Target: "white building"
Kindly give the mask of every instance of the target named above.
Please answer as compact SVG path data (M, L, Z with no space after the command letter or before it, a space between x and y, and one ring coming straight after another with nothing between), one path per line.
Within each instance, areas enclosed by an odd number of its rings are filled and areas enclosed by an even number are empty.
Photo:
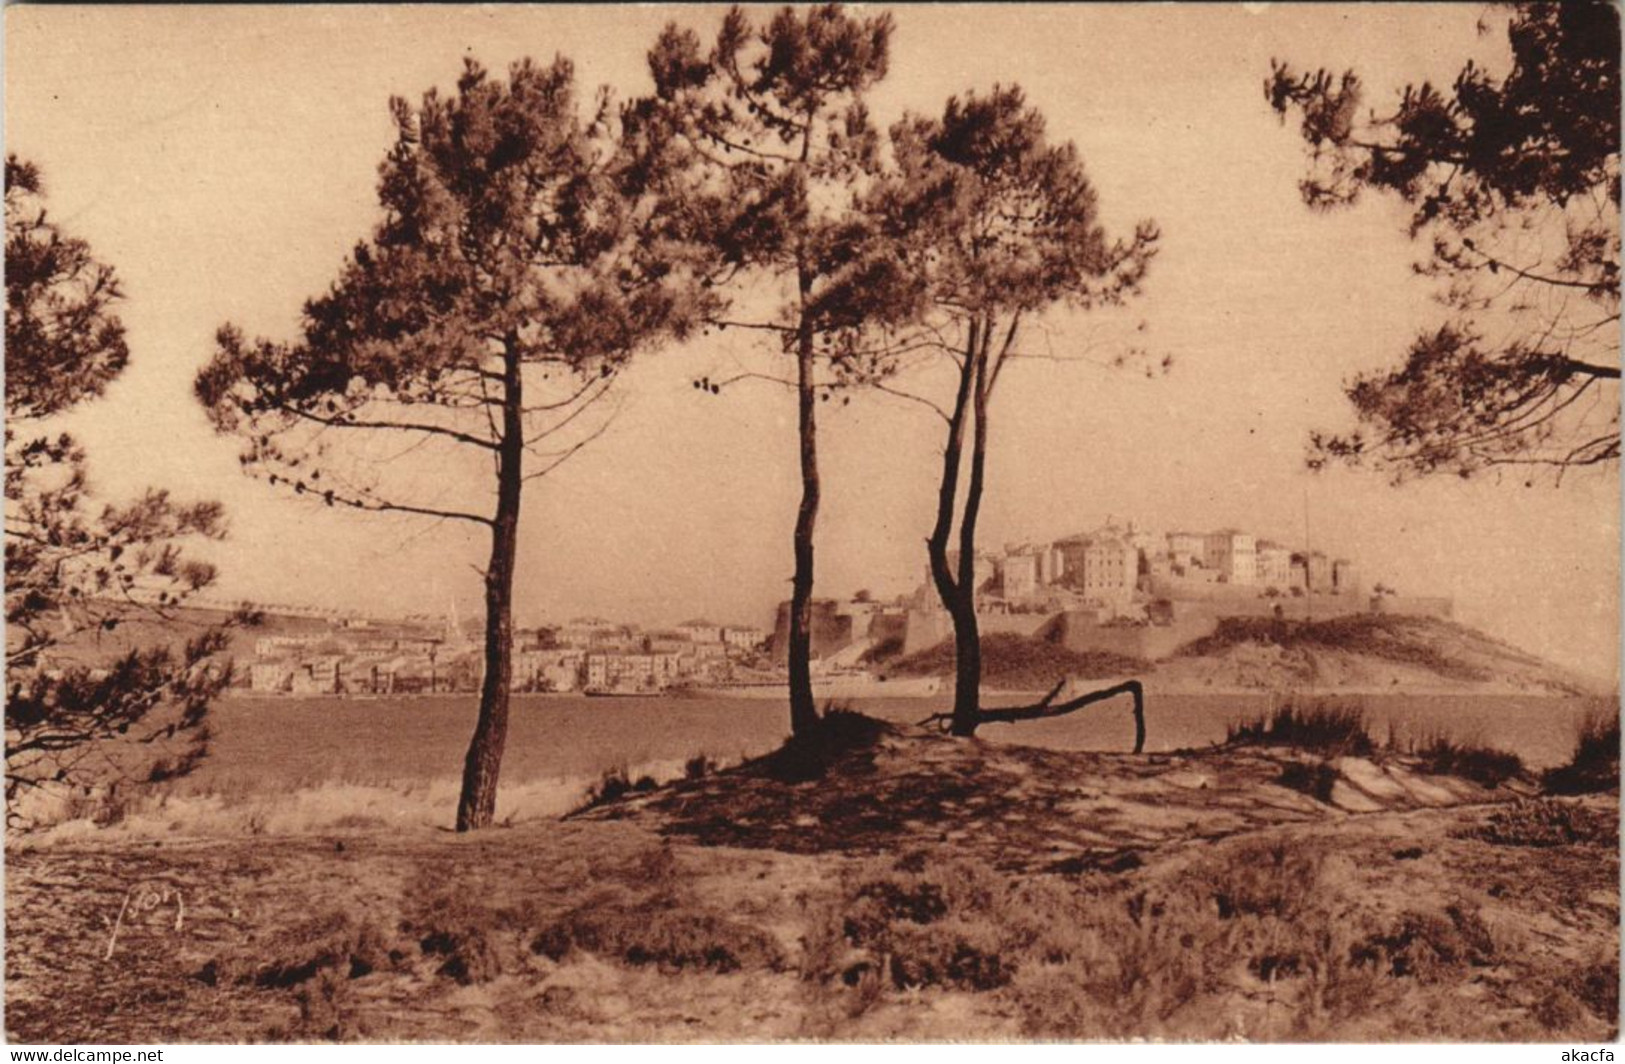
M1166 548L1170 563L1181 568L1187 568L1194 564L1202 564L1206 552L1205 537L1197 533L1185 532L1169 532L1166 537Z
M1291 550L1283 545L1267 540L1260 540L1256 547L1256 583L1264 587L1284 591L1292 587Z
M1013 601L1028 599L1038 592L1040 572L1040 554L1036 551L1025 548L1015 552L1006 554L1000 563L1001 579L1004 598Z
M724 642L723 626L701 619L696 619L685 622L677 626L676 630L691 641L697 643L719 643Z
M722 632L724 644L732 648L747 651L753 650L761 646L767 640L767 633L760 628L748 626L730 626L724 628Z
M252 664L250 668L250 689L256 692L278 693L287 691L291 686L294 669L293 662L282 660L261 661Z
M1204 538L1203 567L1216 571L1227 583L1252 585L1256 582L1258 571L1256 543L1252 535L1231 528L1207 534Z
M1125 539L1113 535L1096 533L1058 541L1056 546L1064 553L1068 584L1082 592L1086 600L1116 607L1125 606L1131 601L1138 582L1138 550Z

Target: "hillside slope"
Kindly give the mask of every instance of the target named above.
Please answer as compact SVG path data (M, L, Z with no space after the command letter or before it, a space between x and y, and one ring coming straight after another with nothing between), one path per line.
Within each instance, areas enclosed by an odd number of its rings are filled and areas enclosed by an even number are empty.
M983 678L988 687L1026 690L1047 688L1063 677L1094 680L1132 675L1144 677L1164 690L1285 690L1309 686L1321 690L1376 691L1410 690L1574 696L1603 694L1597 683L1459 623L1427 617L1366 614L1309 622L1260 618L1225 618L1212 634L1189 643L1169 657L1152 663L1115 654L1076 651L1043 638L994 633L983 638ZM951 640L883 664L884 671L907 675L951 675L955 659Z
M982 637L982 681L990 687L1012 690L1048 688L1064 676L1088 680L1139 674L1149 670L1151 665L1143 660L1109 653L1075 651L1044 639L997 632ZM953 674L956 654L951 638L925 650L883 663L877 667L883 674L948 676Z
M1572 799L1533 796L1525 779L1489 790L1396 756L1323 758L1300 750L1256 745L1143 757L1045 750L947 737L837 714L813 740L824 762L814 772L794 749L600 805L565 822L535 821L469 837L428 830L357 828L291 835L128 837L117 829L7 854L7 1034L26 1043L223 1041L696 1042L1085 1039L1308 1041L1600 1041L1618 1036L1618 792ZM1330 780L1323 799L1300 788L1305 766Z
M1158 666L1163 682L1188 682L1227 688L1277 688L1299 686L1355 690L1420 689L1558 695L1598 694L1596 683L1460 623L1436 618L1367 614L1310 622L1285 621L1256 618L1224 618L1215 632L1188 645Z

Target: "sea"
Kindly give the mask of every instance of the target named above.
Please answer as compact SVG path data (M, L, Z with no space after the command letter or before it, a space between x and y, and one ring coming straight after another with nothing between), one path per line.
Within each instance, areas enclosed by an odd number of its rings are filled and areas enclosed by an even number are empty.
M228 698L213 709L211 753L182 788L269 792L334 782L396 785L457 779L478 712L474 695L387 698ZM712 698L636 698L515 695L502 770L504 782L592 778L615 769L636 773L662 765L667 776L693 757L724 764L764 753L785 740L788 708L775 700ZM1403 743L1439 735L1514 751L1534 770L1560 764L1572 753L1578 723L1596 701L1548 696L1453 694L1360 695L1375 738ZM1165 694L1150 691L1146 699L1147 753L1205 747L1224 740L1229 725L1268 711L1271 698L1262 694ZM1105 701L1063 718L982 727L977 741L1082 750L1129 752L1133 743L1133 725L1128 697ZM858 701L850 707L894 722L915 723L947 703L940 698Z

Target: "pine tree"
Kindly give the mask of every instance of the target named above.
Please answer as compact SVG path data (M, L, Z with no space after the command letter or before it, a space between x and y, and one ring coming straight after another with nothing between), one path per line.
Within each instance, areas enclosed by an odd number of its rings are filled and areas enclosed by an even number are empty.
M892 20L886 15L866 19L849 14L837 3L799 10L785 6L759 27L737 6L728 12L708 53L694 32L669 25L649 55L656 93L644 103L644 114L687 182L681 196L688 230L713 259L714 292L769 290L774 313L748 320L723 308L709 317L712 327L760 331L795 365L792 375L780 379L796 392L801 493L792 542L794 562L787 648L792 732L802 735L819 720L811 683L810 621L814 579L814 538L822 491L817 438L817 409L839 386L840 364L853 354L837 346L852 324L827 297L850 276L864 229L855 203L876 171L879 136L864 105L864 96L887 72ZM712 393L741 378L696 383Z
M938 410L946 429L935 524L926 543L933 584L955 627L956 699L948 724L955 734L968 736L990 719L1019 719L1030 707L990 712L980 707L980 640L976 615L976 530L986 483L986 460L996 387L1009 365L1032 356L1022 349L1023 332L1058 307L1082 310L1121 302L1137 291L1157 247L1155 224L1143 221L1128 240L1110 241L1099 223L1097 197L1074 146L1049 142L1043 117L1014 85L949 99L940 118L908 117L891 131L894 170L867 200L875 232L860 285L865 293L888 292L895 296L888 315L869 318L870 352L863 370L881 379L892 377L920 350L952 360L956 387L951 404ZM1044 716L1077 707L1051 707L1046 699Z
M378 190L383 219L353 255L328 293L306 304L301 338L292 344L248 340L233 325L220 329L215 357L197 377L196 391L220 430L245 437L244 466L299 495L358 511L403 513L474 524L491 537L485 591L484 673L477 724L467 753L456 825L461 832L491 825L507 728L513 640L512 598L522 491L596 438L608 424L602 404L631 357L669 336L682 334L702 304L683 265L685 244L668 238L655 194L664 169L648 144L626 137L607 93L582 117L571 64L561 57L549 65L517 61L504 82L469 60L450 97L431 89L415 107L399 97L390 102L397 139L382 166ZM430 463L474 456L489 469L491 494L483 506L441 502L423 477L399 476L406 458L380 459L376 441L393 437L422 444L409 453Z
M1439 283L1449 319L1418 334L1398 368L1356 376L1346 388L1361 428L1346 434L1318 432L1311 439L1311 465L1370 462L1400 478L1441 472L1465 477L1503 467L1563 472L1584 467L1615 467L1619 456L1620 168L1620 25L1617 5L1585 1L1516 4L1506 25L1512 65L1500 78L1469 61L1447 91L1428 83L1406 86L1394 110L1362 112L1366 88L1354 72L1299 74L1277 62L1264 86L1267 100L1283 119L1292 114L1309 149L1311 172L1301 184L1304 201L1316 209L1346 208L1368 191L1399 198L1411 209L1410 235L1429 244L1416 272Z
M223 535L222 509L217 503L178 504L164 491L150 490L129 505L95 505L84 450L71 435L50 429L50 419L100 395L128 364L129 350L115 306L123 299L115 271L49 218L39 168L13 155L5 161L6 271L5 431L6 793L8 826L28 826L27 795L167 778L193 768L207 750L206 710L230 681L226 625L205 625L180 647L148 639L117 654L98 643L157 625L168 631L197 622L180 608L214 582L214 568L185 554L186 541Z

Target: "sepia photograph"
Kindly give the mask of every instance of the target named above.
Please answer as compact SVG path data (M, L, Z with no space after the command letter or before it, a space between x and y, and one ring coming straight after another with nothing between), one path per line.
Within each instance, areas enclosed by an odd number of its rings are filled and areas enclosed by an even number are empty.
M12 4L5 7L5 655L4 1038L14 1046L1091 1043L1489 1044L1593 1052L1620 1039L1620 5L1609 1L1504 3L215 5Z

